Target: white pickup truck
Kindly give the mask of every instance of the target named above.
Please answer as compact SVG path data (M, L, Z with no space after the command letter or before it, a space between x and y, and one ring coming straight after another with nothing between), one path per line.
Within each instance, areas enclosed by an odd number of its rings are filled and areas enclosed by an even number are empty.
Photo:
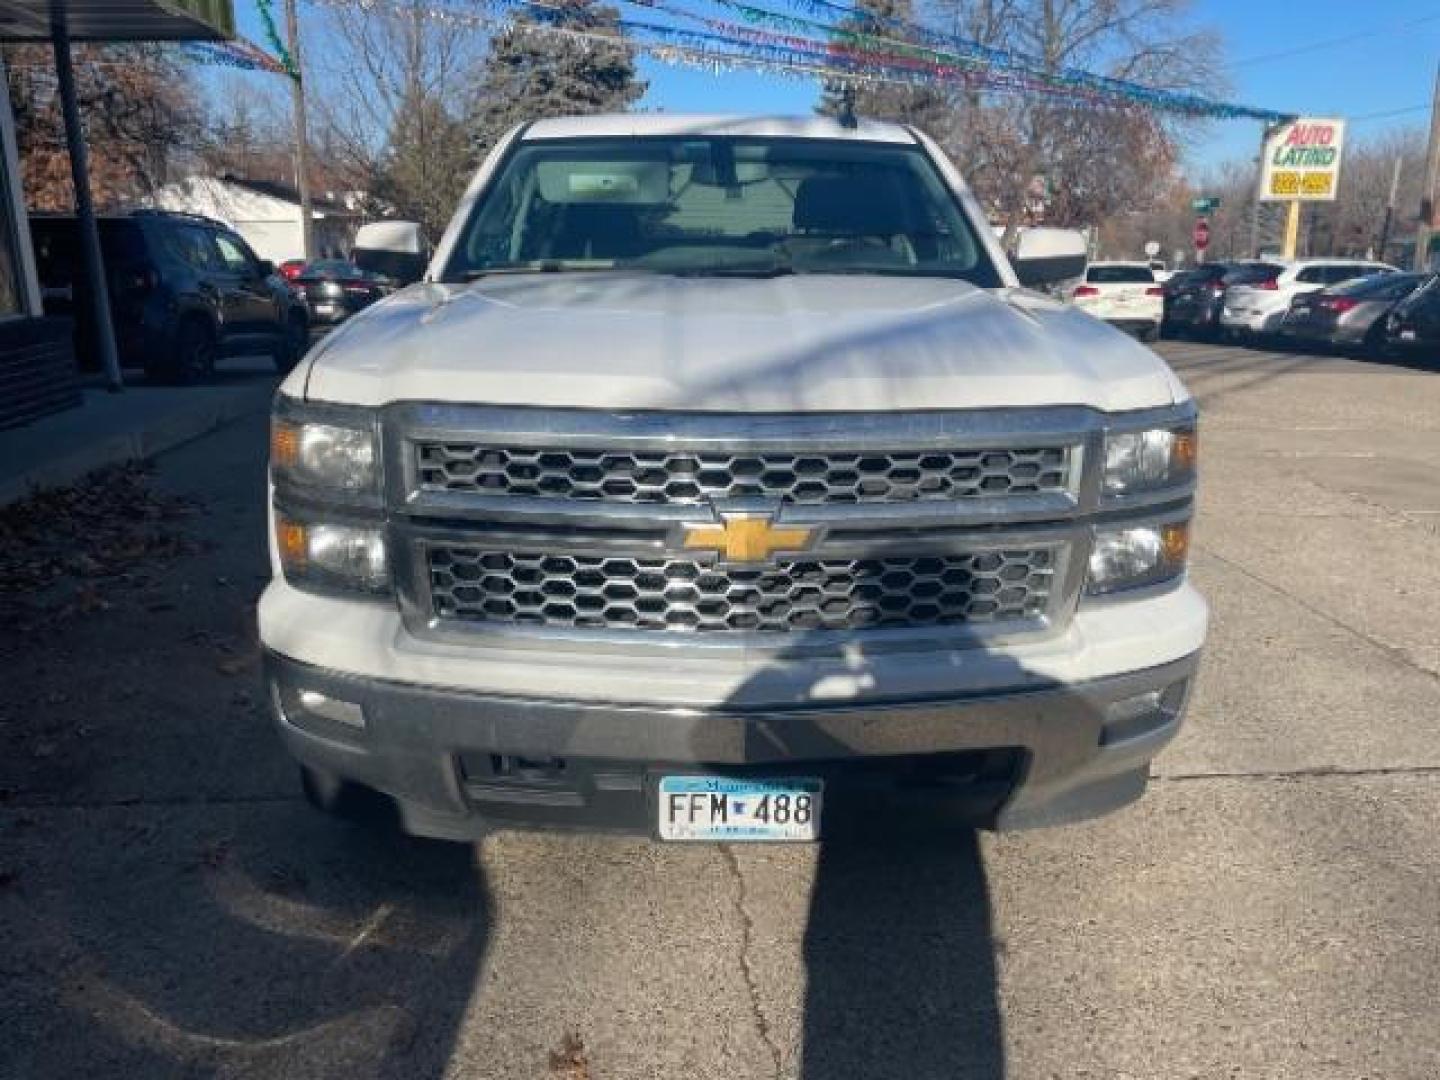
M355 317L312 350L277 393L271 439L272 580L258 610L274 713L314 802L343 812L362 794L382 792L412 833L465 840L506 824L636 831L666 840L813 840L849 819L893 816L899 828L951 822L1015 828L1067 822L1111 810L1142 794L1152 756L1178 731L1206 633L1207 609L1185 573L1196 475L1196 407L1157 355L1111 327L1022 286L1074 278L1085 263L1077 235L1028 229L1008 260L954 167L924 134L887 123L653 115L547 120L516 129L482 165L420 280ZM391 222L392 273L419 249Z

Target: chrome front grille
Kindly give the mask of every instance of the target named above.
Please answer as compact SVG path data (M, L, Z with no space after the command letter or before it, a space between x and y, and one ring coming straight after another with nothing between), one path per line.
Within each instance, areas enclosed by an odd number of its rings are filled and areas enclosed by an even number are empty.
M647 504L693 505L715 500L758 498L798 504L840 504L991 499L1070 492L1073 481L1070 446L879 451L868 453L720 452L631 449L627 450L497 445L479 441L447 439L416 441L414 466L420 491Z
M645 650L685 642L702 649L830 651L848 645L852 632L887 648L951 648L1057 632L1076 605L1089 547L1088 517L1098 506L1102 420L1093 410L1076 406L850 414L736 414L522 408L415 402L388 406L384 419L385 478L400 606L409 632L432 640Z
M800 558L752 568L704 563L681 558L633 558L502 551L481 545L446 543L426 546L424 564L434 614L441 619L470 623L574 629L620 629L706 633L766 633L906 627L942 627L1040 620L1051 608L1059 552L1053 547L1021 547L931 556L836 558Z

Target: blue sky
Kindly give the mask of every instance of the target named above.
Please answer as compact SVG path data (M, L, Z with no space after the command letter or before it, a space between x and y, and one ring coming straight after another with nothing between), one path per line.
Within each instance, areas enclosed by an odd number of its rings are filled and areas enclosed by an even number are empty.
M1393 128L1424 125L1440 53L1440 11L1435 0L1375 0L1364 6L1346 0L1195 0L1195 22L1216 27L1224 36L1232 83L1229 100L1313 115L1354 117L1350 138L1364 138ZM718 73L666 66L647 60L641 62L651 86L643 104L672 111L809 112L819 90L814 81L736 71ZM1223 121L1206 126L1189 152L1189 161L1199 170L1232 158L1254 155L1259 142L1258 124L1247 121ZM243 33L259 43L264 41L253 0L234 0ZM312 39L305 43L309 50L323 49L323 43ZM1402 115L1376 116L1372 114L1412 109ZM637 9L621 4L633 16Z

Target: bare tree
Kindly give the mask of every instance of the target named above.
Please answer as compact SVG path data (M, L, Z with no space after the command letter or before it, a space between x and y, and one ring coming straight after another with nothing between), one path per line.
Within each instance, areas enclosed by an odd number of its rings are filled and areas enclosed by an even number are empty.
M328 49L312 51L312 107L317 115L317 140L326 144L333 166L351 180L346 186L366 193L377 208L419 220L435 235L443 227L464 188L475 155L463 128L462 109L469 96L469 80L482 46L479 31L468 21L435 18L431 5L415 0L409 3L371 7L348 7L323 14L311 34L327 39Z
M233 175L244 178L296 184L292 126L281 80L268 74L235 74L217 80L212 88L205 123L205 138L198 154L200 168L213 176Z
M1420 203L1426 146L1425 132L1418 128L1395 131L1370 139L1353 139L1345 151L1336 202L1309 208L1308 244L1315 253L1383 257L1379 247L1388 198L1396 162L1400 163L1400 184L1390 238L1398 240L1414 234L1415 209Z
M202 144L203 120L189 71L160 49L143 46L89 46L75 47L77 93L87 135L92 196L100 209L127 204L169 180L173 169ZM33 209L69 211L75 202L51 52L43 46L17 46L4 50L10 98L14 111L23 187L29 204Z
M966 168L979 195L997 216L1012 225L1042 219L1051 224L1094 225L1124 210L1143 209L1171 187L1172 169L1184 144L1204 125L1146 108L995 93L980 85L957 94L947 129L934 132ZM932 0L925 12L932 24L986 46L1026 55L1037 70L1053 76L1073 67L1134 81L1159 89L1222 93L1219 37L1211 30L1192 23L1190 0Z

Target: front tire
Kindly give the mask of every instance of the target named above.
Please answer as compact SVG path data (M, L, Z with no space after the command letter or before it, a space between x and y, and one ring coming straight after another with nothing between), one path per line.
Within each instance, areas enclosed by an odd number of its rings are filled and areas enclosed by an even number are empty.
M301 764L299 768L301 784L307 802L315 809L331 817L356 825L384 830L398 830L398 817L393 800L371 788Z

